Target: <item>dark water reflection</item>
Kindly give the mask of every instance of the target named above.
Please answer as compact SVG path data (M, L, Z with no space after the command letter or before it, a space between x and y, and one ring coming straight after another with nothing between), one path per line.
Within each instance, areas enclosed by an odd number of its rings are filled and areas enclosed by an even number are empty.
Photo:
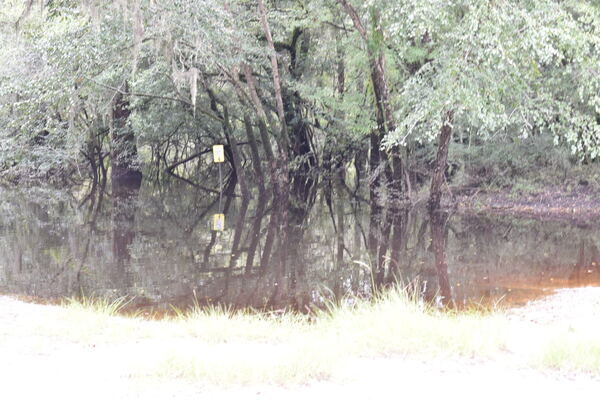
M113 298L123 296L134 297L133 305L151 312L167 310L169 303L181 307L195 302L271 308L287 307L302 310L331 298L351 294L368 297L375 286L383 287L400 279L412 285L425 298L437 304L460 307L471 302L496 302L520 303L559 287L600 284L600 231L596 227L495 216L429 214L420 210L385 211L374 221L368 206L357 201L317 195L298 204L289 203L286 209L273 203L271 193L255 191L249 201L226 195L221 206L226 216L226 231L211 232L210 219L219 207L217 196L185 187L146 187L117 195L97 215L80 206L74 194L38 189L24 192L2 190L0 210L0 292L49 299L80 295Z

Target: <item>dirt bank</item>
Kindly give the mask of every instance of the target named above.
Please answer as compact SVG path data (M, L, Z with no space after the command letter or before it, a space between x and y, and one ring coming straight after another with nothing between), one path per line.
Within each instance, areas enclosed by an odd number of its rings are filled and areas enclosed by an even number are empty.
M581 185L573 188L548 187L541 191L526 193L507 191L500 191L486 192L480 189L470 189L458 188L450 190L451 195L447 196L447 207L462 212L480 212L515 215L545 219L554 219L567 220L582 223L587 223L600 221L600 192L589 187Z

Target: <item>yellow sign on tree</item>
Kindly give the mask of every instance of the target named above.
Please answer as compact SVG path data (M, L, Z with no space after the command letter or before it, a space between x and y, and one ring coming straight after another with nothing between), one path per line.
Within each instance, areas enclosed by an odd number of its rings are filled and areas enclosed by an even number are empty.
M225 161L224 149L224 145L213 145L213 162L217 163L221 163Z
M223 231L225 227L225 215L223 214L215 214L213 215L212 226L212 230L215 231Z

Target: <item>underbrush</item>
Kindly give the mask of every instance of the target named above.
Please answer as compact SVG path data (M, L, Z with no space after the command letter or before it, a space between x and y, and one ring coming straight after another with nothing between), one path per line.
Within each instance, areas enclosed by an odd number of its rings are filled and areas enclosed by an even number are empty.
M477 187L487 191L504 190L509 190L516 194L528 194L542 191L548 187L561 187L566 190L570 190L583 186L596 190L600 190L600 162L583 162L571 155L568 149L554 145L550 139L543 136L534 136L526 139L502 140L490 140L482 144L463 145L453 142L449 149L449 161L454 171L449 180L452 184L459 186Z

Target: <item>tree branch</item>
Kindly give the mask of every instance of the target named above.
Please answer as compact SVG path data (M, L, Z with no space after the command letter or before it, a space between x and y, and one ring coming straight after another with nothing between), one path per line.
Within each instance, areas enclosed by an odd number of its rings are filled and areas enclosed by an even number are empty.
M368 37L366 29L362 23L356 11L350 3L346 0L337 0L338 3L345 9L347 14L349 15L352 20L355 27L363 39L363 40L368 41Z
M284 107L282 97L282 92L277 59L277 56L270 29L267 19L266 9L263 0L258 0L258 5L261 23L271 51L272 76L274 85L277 108L277 112L280 120L282 139L286 148L282 150L285 152L289 146L288 134L284 111Z
M84 79L93 83L97 85L108 89L113 90L117 93L124 95L143 97L156 99L173 101L181 103L189 106L193 106L191 102L184 99L174 97L157 95L144 93L134 92L130 92L95 81L94 79L85 77ZM221 118L205 110L196 107L197 110L202 114L217 121L221 122L223 120Z

